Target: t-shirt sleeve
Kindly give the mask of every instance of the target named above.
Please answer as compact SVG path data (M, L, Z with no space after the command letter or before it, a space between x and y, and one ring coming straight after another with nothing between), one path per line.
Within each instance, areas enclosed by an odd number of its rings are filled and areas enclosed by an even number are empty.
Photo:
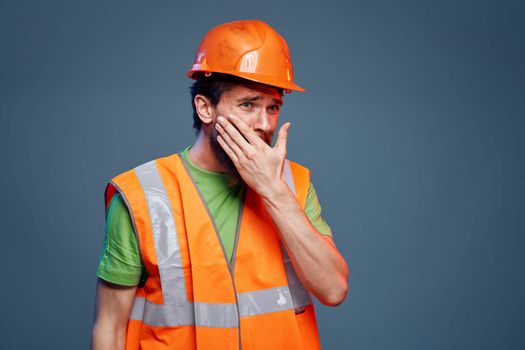
M305 213L314 227L318 230L320 234L332 237L332 233L331 229L321 215L321 207L319 203L317 195L313 186L311 182L310 182L307 195L305 209Z
M97 276L102 279L111 283L128 286L138 285L140 281L142 273L142 265L139 250L130 215L127 208L120 195L117 192L112 199L108 208L106 216L105 237L102 251L97 272Z

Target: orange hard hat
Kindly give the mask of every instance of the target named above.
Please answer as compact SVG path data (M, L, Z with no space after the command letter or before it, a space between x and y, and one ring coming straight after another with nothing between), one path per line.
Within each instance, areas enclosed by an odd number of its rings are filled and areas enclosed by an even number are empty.
M189 78L196 79L199 73L219 73L228 74L264 84L274 86L287 90L306 91L294 83L292 66L288 46L286 42L274 29L264 22L259 20L242 20L223 24L211 29L206 35L199 46L192 69L187 74Z

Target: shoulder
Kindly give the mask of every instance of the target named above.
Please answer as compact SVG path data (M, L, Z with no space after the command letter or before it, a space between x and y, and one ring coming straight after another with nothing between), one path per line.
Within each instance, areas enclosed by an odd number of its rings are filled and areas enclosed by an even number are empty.
M149 173L149 174L158 172L162 167L162 169L169 168L173 168L174 163L180 162L180 157L179 153L175 153L170 155L157 158L142 163L127 170L122 172L111 179L111 182L113 182L126 179L130 177L135 177L139 174Z
M177 153L171 155L154 159L136 166L121 173L111 178L106 187L105 195L106 199L106 208L108 207L111 199L116 192L121 194L125 202L129 205L130 200L137 197L143 197L143 193L149 189L158 187L161 182L162 174L174 174L177 172L175 168L178 160L181 161Z

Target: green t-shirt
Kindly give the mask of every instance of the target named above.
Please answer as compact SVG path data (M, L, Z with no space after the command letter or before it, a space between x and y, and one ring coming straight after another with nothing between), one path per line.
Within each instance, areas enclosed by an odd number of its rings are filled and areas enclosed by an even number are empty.
M132 286L138 284L147 273L141 263L139 250L130 215L122 197L117 193L112 199L106 213L105 239L97 273L98 277L114 284ZM221 240L229 259L231 259L234 245L241 205L245 191L243 185L239 183L230 186L228 174L208 171L195 166L188 157L189 146L180 153L192 177L200 190L214 220ZM314 188L310 182L306 202L305 213L315 228L323 235L331 236L333 232L321 216L321 209Z

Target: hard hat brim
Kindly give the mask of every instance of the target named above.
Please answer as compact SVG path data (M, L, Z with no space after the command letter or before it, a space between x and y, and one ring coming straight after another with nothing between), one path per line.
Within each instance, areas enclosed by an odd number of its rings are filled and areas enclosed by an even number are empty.
M255 82L279 88L286 90L291 90L301 92L307 91L302 87L290 81L285 81L277 79L273 77L256 73L240 72L236 72L213 70L214 71L204 70L200 69L200 67L195 67L199 64L195 64L192 69L187 72L187 76L192 79L197 80L196 75L199 73L216 73L227 74L235 76Z

